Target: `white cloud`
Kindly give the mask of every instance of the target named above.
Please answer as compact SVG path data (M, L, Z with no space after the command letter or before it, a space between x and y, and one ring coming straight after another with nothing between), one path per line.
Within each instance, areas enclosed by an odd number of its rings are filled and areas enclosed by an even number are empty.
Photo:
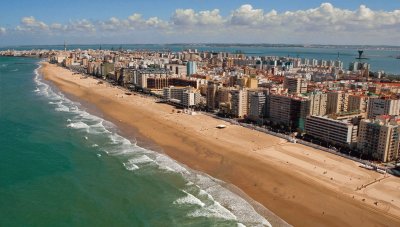
M4 27L0 27L0 35L6 34L6 29Z
M49 26L45 23L41 21L36 20L36 18L32 16L28 16L30 17L23 17L21 20L21 25L16 27L16 30L23 31L32 31L30 32L44 31L49 29Z
M92 33L96 31L96 26L90 21L86 19L81 19L83 20L70 21L69 24L66 25L64 30L72 32L87 32Z
M256 25L261 23L264 19L264 10L262 9L255 9L251 6L253 5L246 4L233 11L231 15L230 22L235 25Z
M218 9L216 9L209 11L200 11L197 13L192 9L177 9L171 18L171 21L173 25L180 26L195 26L199 25L204 26L210 25L213 26L222 24L224 22L222 17Z
M139 13L135 13L125 18L112 17L106 20L98 21L93 21L85 19L77 20L66 23L57 23L47 24L31 16L22 18L20 25L13 30L44 34L57 34L61 35L72 34L78 35L83 34L87 36L99 34L103 37L111 36L116 37L120 34L130 35L134 30L138 36L145 33L152 34L156 31L160 40L164 37L174 37L191 40L195 37L199 38L203 42L208 42L216 40L222 40L228 42L246 42L250 41L267 42L285 42L295 40L299 43L312 42L317 43L332 42L336 43L353 41L359 38L364 39L368 42L376 42L394 44L389 42L395 40L395 45L400 45L400 9L391 11L373 10L364 5L354 10L344 9L336 7L330 3L322 3L319 7L303 10L279 12L273 9L258 9L249 4L243 5L232 11L226 16L222 16L219 9L197 11L190 9L176 9L168 20L164 20L156 16L145 18ZM4 34L6 29L0 29L0 33Z

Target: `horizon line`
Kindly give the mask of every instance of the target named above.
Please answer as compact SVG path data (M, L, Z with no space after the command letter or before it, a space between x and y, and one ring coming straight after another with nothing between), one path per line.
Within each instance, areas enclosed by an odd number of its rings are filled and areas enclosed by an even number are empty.
M225 43L221 42L179 42L175 43L88 43L84 44L70 43L72 44L67 43L67 45L79 46L92 45L127 45L249 45L247 46L256 45L260 45L283 46L293 46L308 47L331 46L339 46L343 47L347 46L354 47L391 47L400 48L400 45L378 44L312 44L290 43L257 43L235 42L230 43L228 42ZM64 46L64 42L59 44L25 44L5 45L1 45L0 48L12 47L35 46Z

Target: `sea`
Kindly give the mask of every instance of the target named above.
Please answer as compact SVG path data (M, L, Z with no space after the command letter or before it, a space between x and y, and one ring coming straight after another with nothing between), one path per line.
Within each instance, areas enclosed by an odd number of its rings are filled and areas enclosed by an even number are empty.
M208 51L234 53L240 52L250 56L264 56L295 57L322 60L341 60L344 64L344 68L348 69L351 62L358 61L369 63L373 72L382 71L388 74L400 76L400 59L396 59L400 56L400 46L376 46L354 45L298 45L276 44L101 44L94 45L66 45L68 50L79 49L83 50L90 49L99 49L116 50L120 49L127 50L143 50L158 51L162 50L176 52L188 49L200 51ZM65 45L34 45L28 46L14 46L0 47L0 50L19 50L46 49L63 50ZM358 54L358 50L364 50L363 56L367 59L357 60Z
M38 72L40 59L17 57L0 57L0 226L194 226L270 226L270 222L260 211L259 205L243 197L240 193L226 186L227 184L204 174L193 171L159 152L138 145L138 141L126 138L120 134L116 126L102 117L83 103L68 97L43 79Z

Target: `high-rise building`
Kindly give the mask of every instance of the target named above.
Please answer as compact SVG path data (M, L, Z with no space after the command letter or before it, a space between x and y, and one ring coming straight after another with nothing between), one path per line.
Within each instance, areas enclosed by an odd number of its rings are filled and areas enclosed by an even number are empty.
M239 118L242 118L248 115L248 93L247 89L241 89L237 90L232 90L231 93L231 112L232 116Z
M115 70L114 67L114 63L105 62L101 64L101 76L104 78L106 78L107 74L114 71Z
M215 103L216 101L216 105L219 109L220 104L224 103L226 104L231 102L231 93L230 91L234 88L226 87L219 87L217 91L216 92Z
M358 126L352 124L347 121L344 121L332 119L325 116L324 117L320 116L310 116L306 118L305 130L306 134L319 139L336 145L348 147L355 147L357 140L357 132Z
M371 119L372 119L379 115L399 115L400 111L400 100L396 99L387 98L383 97L384 98L371 97L370 99L369 97L368 108L368 112L367 117Z
M257 89L258 87L258 79L256 78L249 78L247 81L247 82L246 86L250 89Z
M207 109L210 110L214 110L217 108L216 97L216 93L218 88L218 84L212 81L209 81L207 87L206 101Z
M308 94L308 95L310 102L310 115L315 116L322 116L326 115L327 107L327 95L328 94L319 92L317 93L312 93Z
M339 91L335 91L327 93L327 114L333 114L343 112L347 112L348 110L348 99L349 95L347 92Z
M367 111L368 97L363 95L349 95L348 102L348 111L350 112L359 110L361 113L365 113Z
M383 162L387 162L398 159L399 153L399 145L400 127L398 123L398 119L390 118L392 117L385 115L377 116L375 120L369 119L362 120L359 127L358 144L358 149L362 150L366 154L370 157Z
M171 86L169 87L164 87L163 90L163 96L164 100L172 102L176 104L187 108L195 106L199 103L200 103L200 99L201 95L200 95L199 91L191 87L175 87Z
M253 119L257 119L262 118L265 116L266 102L266 97L264 93L262 92L255 92L250 94L250 106L249 117Z
M292 130L299 129L304 130L304 125L306 117L309 115L310 109L309 104L310 106L310 100L298 97L294 97L282 95L273 94L269 96L269 118L273 123L278 124L284 125Z
M190 76L197 73L197 63L193 61L188 61L187 64L187 76Z
M286 77L284 81L284 88L287 89L289 94L294 93L300 94L301 93L306 93L307 91L307 81L305 78L297 77Z

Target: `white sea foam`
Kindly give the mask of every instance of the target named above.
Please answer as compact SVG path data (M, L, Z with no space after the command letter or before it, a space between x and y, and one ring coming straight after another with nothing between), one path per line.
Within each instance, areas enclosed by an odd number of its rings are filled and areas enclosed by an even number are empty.
M218 202L209 212L213 213L213 211L219 210L218 206L226 207L226 210L220 210L223 213L227 214L226 211L228 211L236 216L239 221L243 223L248 223L253 226L271 226L269 222L262 216L255 211L253 207L244 199L231 191L226 189L221 185L225 184L221 181L213 178L209 176L205 176L198 174L196 176L192 181L201 188L199 195L207 195L209 199ZM207 214L203 212L192 214L193 215ZM229 217L229 215L225 217Z
M130 159L129 160L130 163L139 164L144 164L154 162L152 159L145 155L141 155L141 156Z
M210 177L206 176L190 171L169 157L159 153L139 147L134 143L114 132L115 125L99 117L90 114L79 108L79 104L73 102L60 93L54 92L51 87L43 82L37 70L35 70L36 75L34 79L37 85L36 93L46 97L50 100L49 104L54 105L56 110L66 112L71 116L67 119L68 125L66 125L72 129L80 130L85 129L85 133L94 134L97 136L104 134L105 139L96 142L92 147L97 147L99 142L102 151L108 154L120 157L125 168L130 171L140 170L140 166L152 163L162 170L179 174L189 181L185 187L185 196L174 201L174 205L180 206L184 204L198 206L188 213L188 216L197 217L213 217L228 220L239 221L238 226L243 226L242 223L252 226L270 226L269 222L255 211L249 203L239 196L223 187L223 182Z
M197 209L192 212L189 213L188 216L195 217L208 217L219 218L227 220L232 220L236 221L237 219L237 217L232 213L224 207L219 204L218 202L214 201L214 202L212 205L205 207L201 209Z
M138 170L139 168L138 166L133 163L127 162L125 163L123 163L123 164L127 170L131 171Z
M185 194L185 196L180 198L179 198L172 203L174 204L178 204L183 205L181 204L197 205L201 207L204 207L205 205L202 201L193 195L183 190L183 191Z
M132 145L130 141L127 139L115 133L113 135L112 133L109 137L111 140L113 144L122 145Z
M62 105L58 106L60 107L55 108L56 111L63 112L69 112L70 109L66 106Z
M155 160L157 164L158 164L160 169L162 169L173 172L184 174L186 174L187 175L191 173L185 168L177 163L177 162L166 156L161 154L158 154Z
M66 126L68 127L78 129L85 129L89 128L89 126L83 122L74 122L76 123L71 123Z

